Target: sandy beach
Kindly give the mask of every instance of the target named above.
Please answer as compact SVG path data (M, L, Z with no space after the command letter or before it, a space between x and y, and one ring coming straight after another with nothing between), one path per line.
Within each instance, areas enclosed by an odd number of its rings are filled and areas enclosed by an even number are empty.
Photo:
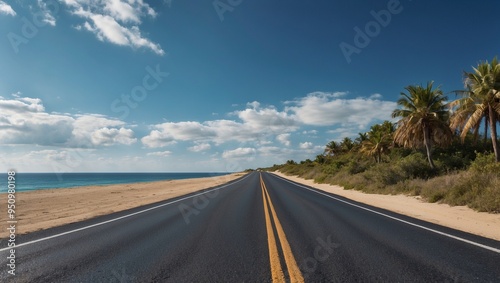
M139 183L96 186L91 186L63 189L49 189L16 193L16 206L17 234L25 234L31 232L89 219L94 217L128 209L165 200L222 184L241 177L245 173L234 173L234 174L212 177ZM5 208L0 215L1 224L7 222L7 212ZM7 194L0 194L0 203L7 203ZM0 239L8 236L6 229L0 229Z
M415 197L400 195L387 195L367 194L359 191L351 190L344 190L344 187L325 184L318 184L311 180L307 180L294 176L288 176L278 172L273 172L278 176L331 193L348 198L352 200L388 210L433 223L470 233L497 240L500 240L500 214L493 214L478 212L464 206L450 206L446 204L432 203L423 202L419 197Z

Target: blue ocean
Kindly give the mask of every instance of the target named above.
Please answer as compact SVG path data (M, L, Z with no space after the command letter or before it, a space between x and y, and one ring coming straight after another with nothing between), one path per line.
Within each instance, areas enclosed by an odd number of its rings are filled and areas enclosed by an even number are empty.
M56 188L68 188L84 186L118 184L156 181L165 180L172 180L220 176L225 175L230 173L16 173L15 178L15 184L17 192ZM7 193L8 177L5 173L0 175L0 193Z

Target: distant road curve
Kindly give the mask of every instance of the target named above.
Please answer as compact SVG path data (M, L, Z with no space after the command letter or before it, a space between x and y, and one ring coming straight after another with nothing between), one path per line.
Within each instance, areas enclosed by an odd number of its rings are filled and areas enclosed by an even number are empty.
M0 282L370 282L374 281L383 282L500 282L500 242L461 232L355 202L286 180L269 173L254 172L225 185L162 202L47 230L17 237L15 276L8 274L7 258L10 254L6 239L0 240L0 256L3 260Z

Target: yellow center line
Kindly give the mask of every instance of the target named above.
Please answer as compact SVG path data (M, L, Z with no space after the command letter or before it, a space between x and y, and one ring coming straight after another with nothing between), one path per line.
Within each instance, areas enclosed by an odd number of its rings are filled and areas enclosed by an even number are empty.
M270 260L271 272L272 282L285 282L285 278L281 266L279 258L278 251L274 234L268 209L266 197L265 195L263 181L261 176L261 184L262 192L264 207L264 212L265 216L268 239L269 254Z
M284 256L290 279L290 282L304 282L304 279L294 257L281 224L278 218L265 184L260 173L260 179L263 195L264 207L264 211L266 218L266 225L267 229L269 250L271 265L271 270L273 282L285 282L280 262L276 244L267 206L268 202L275 225Z

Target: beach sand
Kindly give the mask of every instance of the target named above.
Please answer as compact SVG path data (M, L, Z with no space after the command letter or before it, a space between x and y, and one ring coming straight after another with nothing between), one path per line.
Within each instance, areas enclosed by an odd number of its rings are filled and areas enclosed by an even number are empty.
M220 185L243 176L246 173L235 173L228 175L213 177L162 181L139 183L81 187L64 189L48 189L16 193L16 215L17 225L16 234L25 234L31 232L89 219L94 217L128 209L165 200L215 186ZM7 209L4 205L0 214L0 223L3 223L2 228L7 222ZM7 204L7 194L0 194L0 203ZM0 232L0 238L7 238L8 232L4 227Z
M388 210L433 223L500 241L500 214L493 214L478 212L464 206L450 206L446 204L432 203L423 202L419 197L415 197L402 195L389 195L367 194L359 191L351 190L344 190L344 188L339 186L324 184L318 184L311 180L307 180L294 176L288 176L278 172L273 173L277 175L296 182L347 198L352 200Z

